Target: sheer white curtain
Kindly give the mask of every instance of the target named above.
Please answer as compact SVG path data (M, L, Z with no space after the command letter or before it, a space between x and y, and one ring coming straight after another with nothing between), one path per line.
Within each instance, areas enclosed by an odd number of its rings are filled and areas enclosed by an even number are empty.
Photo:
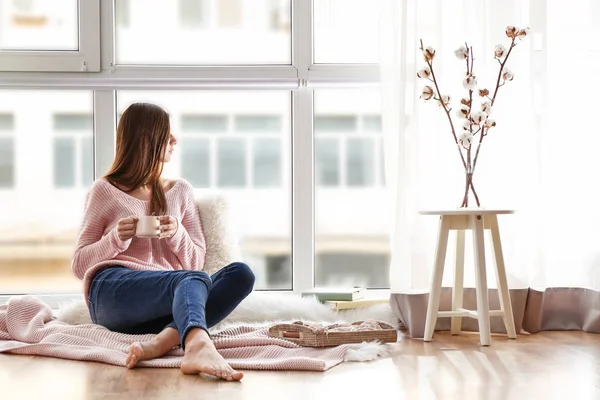
M452 95L454 111L466 93L461 84L466 64L455 57L454 50L466 42L473 48L478 86L494 91L499 64L492 56L496 43L508 47L510 43L504 32L507 25L532 28L530 37L518 43L507 64L516 79L500 88L493 112L497 125L483 141L474 180L483 208L514 208L517 214L498 217L517 325L529 331L572 328L600 331L600 321L596 321L595 304L600 304L600 230L600 191L594 178L600 170L600 130L594 122L600 78L593 73L600 70L599 20L600 6L595 0L575 0L568 2L556 0L504 1L480 0L381 0L381 62L384 129L386 133L386 174L389 191L392 239L391 284L396 311L414 337L422 335L436 237L437 221L435 217L418 215L418 209L460 207L464 188L464 171L444 112L436 104L418 99L425 82L416 77L416 72L425 65L419 46L419 39L436 50L434 68L442 93ZM452 278L451 262L453 255L451 239L443 285L449 288ZM471 259L466 257L465 287L474 287L474 276ZM495 288L493 264L487 251L489 287ZM442 307L449 307L450 296L448 291L442 295ZM492 322L492 330L503 331L499 320ZM474 301L474 293L467 290L465 302ZM477 329L476 321L465 321L468 329ZM450 322L439 320L438 329L446 329ZM490 301L497 301L492 291ZM466 255L473 254L468 246Z

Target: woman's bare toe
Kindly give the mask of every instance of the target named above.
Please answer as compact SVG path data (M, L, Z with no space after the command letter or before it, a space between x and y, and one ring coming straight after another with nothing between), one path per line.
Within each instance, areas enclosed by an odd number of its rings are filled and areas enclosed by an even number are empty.
M242 379L244 375L243 374L242 372L236 371L232 369L231 378L236 381L238 381Z
M127 368L134 368L138 361L145 359L144 356L144 349L141 342L133 342L129 348L129 352L126 360L126 364Z
M187 348L185 354L181 367L181 371L185 374L207 374L229 381L240 381L243 377L243 373L234 371L218 352L212 343L208 342L201 345Z

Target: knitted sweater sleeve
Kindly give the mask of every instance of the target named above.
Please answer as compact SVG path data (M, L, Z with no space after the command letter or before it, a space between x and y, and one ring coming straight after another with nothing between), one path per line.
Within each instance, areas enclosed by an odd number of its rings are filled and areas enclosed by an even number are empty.
M92 187L86 198L84 216L82 225L73 257L71 266L73 272L79 279L83 279L87 269L100 262L110 260L128 248L132 240L130 239L124 242L119 239L116 226L105 235L104 232L111 218L111 213L106 205L110 203L110 194L96 181Z
M202 231L199 215L196 205L192 186L186 182L182 194L184 201L182 216L180 221L178 221L178 227L176 232L172 237L165 239L185 270L202 270L205 262L206 248L206 244L204 235Z

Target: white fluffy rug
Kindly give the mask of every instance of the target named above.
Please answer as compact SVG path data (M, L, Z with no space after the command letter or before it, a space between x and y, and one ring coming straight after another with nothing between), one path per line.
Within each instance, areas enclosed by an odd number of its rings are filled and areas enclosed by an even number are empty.
M313 298L305 298L290 294L278 294L262 292L253 292L223 321L210 329L213 334L219 331L241 325L272 325L277 323L295 321L299 320L309 322L329 323L344 322L352 322L370 319L386 322L399 329L399 321L388 304L383 304L351 310L335 311ZM88 310L83 301L72 301L62 304L56 314L57 320L74 325L87 324L92 324ZM377 343L362 343L358 348L349 350L344 357L344 361L370 361L388 355L390 350L388 345Z
M338 322L352 322L370 319L386 322L395 327L399 327L399 321L388 304L381 304L369 307L364 307L351 310L336 311L312 298L305 298L290 294L280 294L261 292L253 292L223 321L211 329L218 331L237 323L261 323L275 321L287 321L296 320L333 323ZM75 325L92 323L89 314L88 310L83 301L72 301L61 304L56 316L58 320Z

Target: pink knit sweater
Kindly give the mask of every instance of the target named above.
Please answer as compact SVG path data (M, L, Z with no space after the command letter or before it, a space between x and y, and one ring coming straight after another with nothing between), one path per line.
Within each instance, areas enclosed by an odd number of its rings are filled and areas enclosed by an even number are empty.
M148 215L149 201L140 200L120 190L101 178L94 182L86 200L84 218L76 249L72 261L72 270L76 276L84 281L84 293L86 304L91 280L95 272L107 265L118 265L137 270L203 270L205 258L205 240L203 235L191 185L184 180L178 180L166 194L167 204L167 213L178 220L178 230L171 238L157 239L139 238L135 237L124 242L119 239L116 227L119 219L134 215L139 216Z

